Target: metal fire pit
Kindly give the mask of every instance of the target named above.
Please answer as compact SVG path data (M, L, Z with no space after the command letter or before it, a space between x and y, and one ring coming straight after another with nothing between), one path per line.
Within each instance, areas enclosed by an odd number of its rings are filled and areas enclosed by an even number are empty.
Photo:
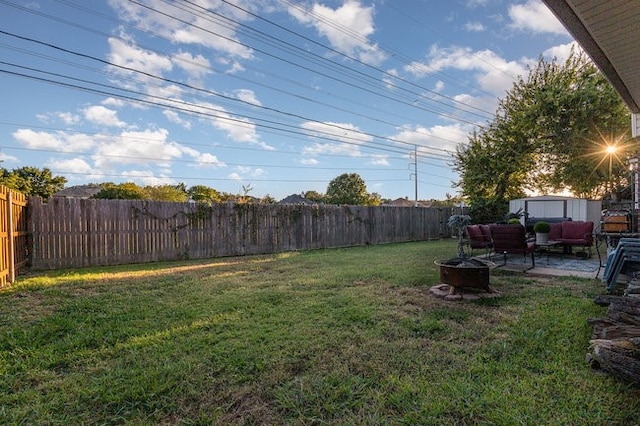
M440 279L441 283L446 284L456 289L467 288L481 289L491 293L492 291L489 286L489 279L491 262L485 262L475 259L463 259L456 258L447 260L436 260L434 263L440 267Z

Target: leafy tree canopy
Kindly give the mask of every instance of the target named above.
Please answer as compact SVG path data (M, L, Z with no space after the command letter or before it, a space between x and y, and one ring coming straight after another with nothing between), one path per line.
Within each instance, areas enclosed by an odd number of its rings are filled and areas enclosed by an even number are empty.
M44 199L48 199L53 194L63 189L67 179L61 176L53 176L51 170L47 168L40 169L27 166L9 171L3 168L1 169L0 184L29 196L38 196Z
M189 197L186 188L184 184L179 184L177 185L165 185L147 186L143 188L149 199L160 201L175 202L186 202Z
M189 196L193 201L209 204L209 205L223 201L220 192L214 189L204 185L195 185L186 190Z
M375 193L371 194L368 193L364 180L356 173L349 174L345 173L333 179L328 185L324 201L331 204L366 205L379 205L381 200L380 195Z
M303 197L309 200L314 202L321 203L325 202L325 196L317 191L311 190L302 193Z
M469 199L472 209L476 206L486 214L498 213L510 199L522 197L529 191L547 193L568 190L579 197L594 198L602 196L606 191L610 180L622 184L628 175L626 161L634 149L629 134L629 112L622 100L605 78L583 53L573 52L563 64L554 59L550 63L541 58L526 78L519 78L499 105L494 120L470 135L467 143L458 147L454 159L454 168L460 175L459 185L463 195ZM607 145L616 145L616 154L606 154Z
M119 184L109 182L101 184L102 188L99 192L92 197L98 199L149 199L148 195L142 187L132 182L127 182Z

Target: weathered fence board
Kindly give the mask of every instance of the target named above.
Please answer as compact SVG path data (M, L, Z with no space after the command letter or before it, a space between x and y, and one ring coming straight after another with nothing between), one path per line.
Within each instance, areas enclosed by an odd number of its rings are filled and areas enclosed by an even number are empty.
M29 235L27 231L28 221L28 217L26 209L26 199L24 195L10 190L4 186L0 186L0 288L14 282L16 274L27 267L29 252Z
M377 207L315 205L221 204L210 206L191 203L173 203L137 200L108 200L53 198L44 204L39 198L32 197L29 201L30 219L29 228L32 234L31 265L33 269L50 269L107 265L269 253L289 251L435 239L450 235L445 221L452 214L461 212L453 209L381 206Z

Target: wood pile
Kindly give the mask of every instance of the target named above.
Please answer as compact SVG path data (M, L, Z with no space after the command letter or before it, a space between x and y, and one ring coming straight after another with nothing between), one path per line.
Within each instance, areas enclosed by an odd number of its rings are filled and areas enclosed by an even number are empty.
M595 303L601 306L608 306L607 318L594 318L586 320L593 326L592 340L590 342L590 351L587 355L587 360L592 368L604 371L624 381L640 387L640 283L630 284L624 296L603 295L595 297Z

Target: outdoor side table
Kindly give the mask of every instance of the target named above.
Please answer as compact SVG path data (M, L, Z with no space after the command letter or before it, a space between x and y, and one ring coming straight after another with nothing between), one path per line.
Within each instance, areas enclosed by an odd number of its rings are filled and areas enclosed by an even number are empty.
M542 252L545 251L547 255L547 265L549 262L549 255L552 248L562 246L562 241L550 240L548 242L544 243L540 243L536 242L535 245L536 250L538 250L539 256L540 257L542 256Z

